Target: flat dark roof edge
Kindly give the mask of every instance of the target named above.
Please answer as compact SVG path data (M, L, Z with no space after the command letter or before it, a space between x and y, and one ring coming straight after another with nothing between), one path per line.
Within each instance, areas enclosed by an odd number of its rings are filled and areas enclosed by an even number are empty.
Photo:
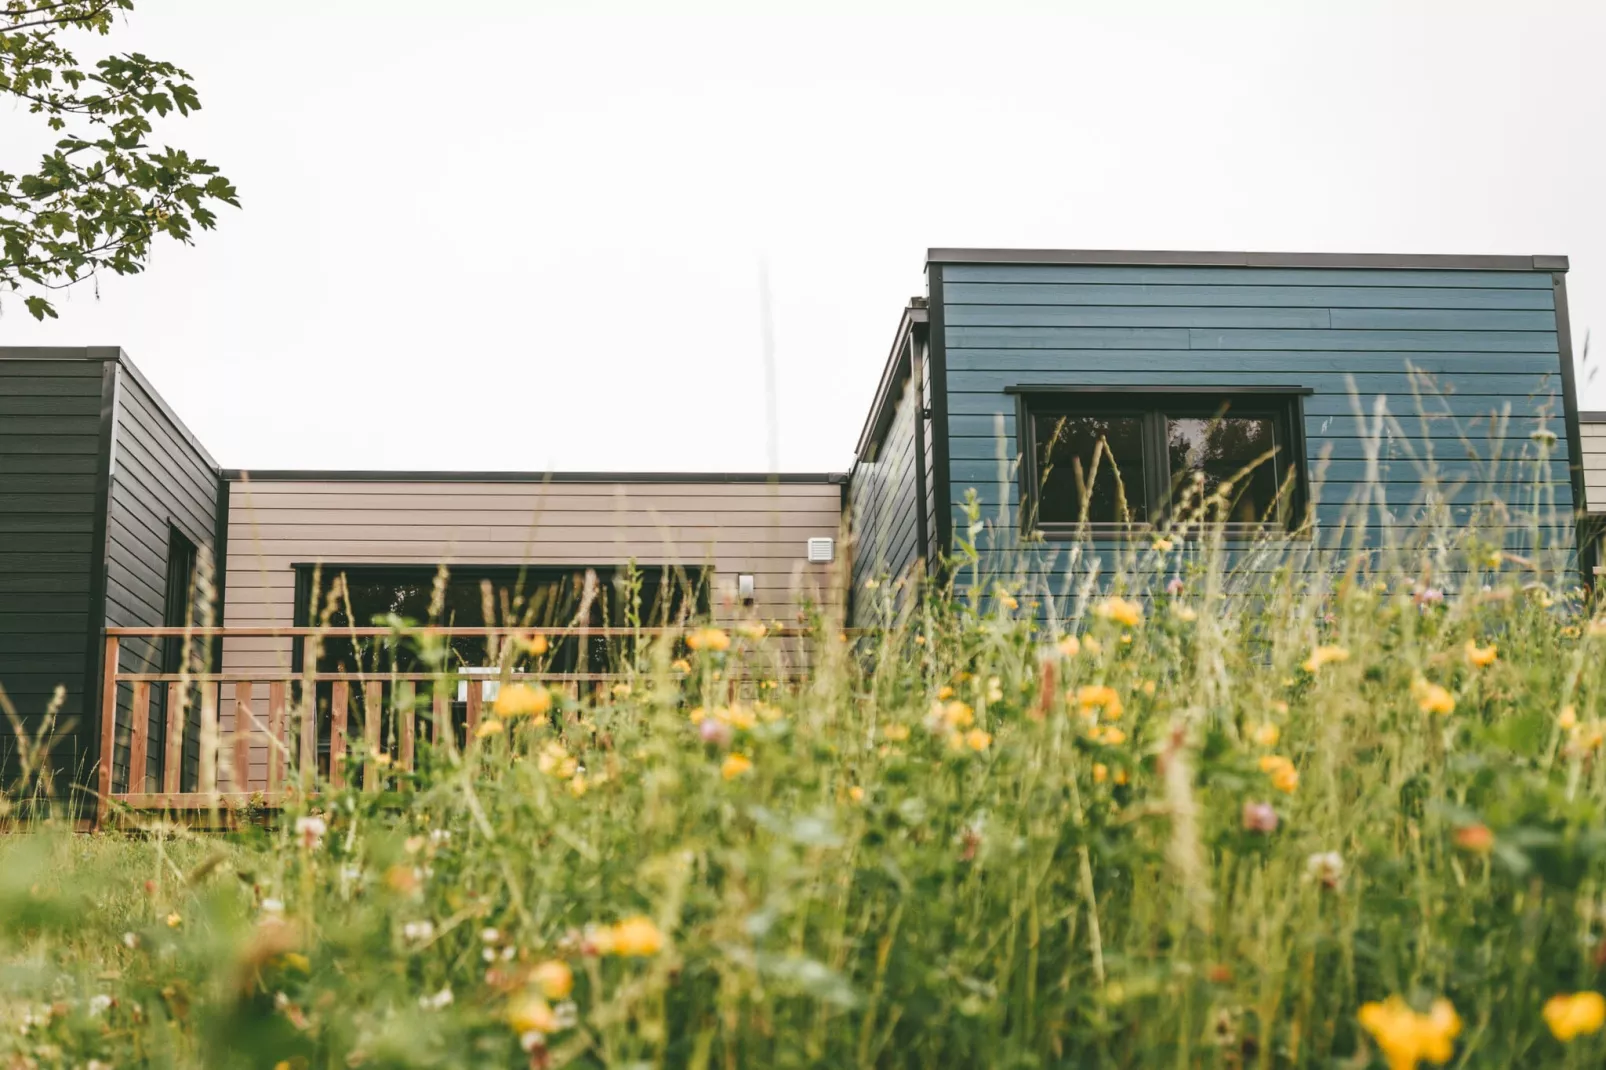
M272 470L224 469L221 477L232 482L247 480L259 482L381 482L408 483L452 482L475 483L575 483L706 484L842 484L848 476L838 473L679 472L542 472L343 470Z
M1580 423L1606 423L1606 411L1580 411L1577 415Z
M932 248L927 250L927 263L961 264L966 263L1113 266L1189 266L1352 269L1399 269L1564 272L1570 268L1566 255L1516 255L1182 251L1006 249Z

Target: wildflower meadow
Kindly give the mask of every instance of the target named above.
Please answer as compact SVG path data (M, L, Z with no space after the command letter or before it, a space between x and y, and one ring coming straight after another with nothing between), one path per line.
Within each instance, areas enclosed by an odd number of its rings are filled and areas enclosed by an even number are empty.
M1468 535L1453 543L1417 531L1418 544L1381 554L1284 547L1258 571L1193 539L1144 537L1076 559L1066 591L1041 591L1025 576L979 576L961 553L942 584L882 583L869 593L879 625L848 631L837 610L810 609L808 671L789 672L771 624L704 625L633 647L621 683L586 694L508 683L468 739L427 747L391 790L292 792L282 812L242 814L227 833L134 813L93 836L38 818L0 841L0 1064L9 1067L1057 1067L1599 1067L1606 1059L1606 766L1606 618L1595 618L1570 560Z

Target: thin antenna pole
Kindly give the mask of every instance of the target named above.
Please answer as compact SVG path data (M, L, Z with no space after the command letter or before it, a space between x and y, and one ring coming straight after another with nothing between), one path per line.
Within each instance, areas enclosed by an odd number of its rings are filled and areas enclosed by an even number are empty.
M776 378L775 349L773 315L767 258L761 256L759 263L759 286L765 401L766 437L768 472L775 473L779 472L778 449L778 404Z

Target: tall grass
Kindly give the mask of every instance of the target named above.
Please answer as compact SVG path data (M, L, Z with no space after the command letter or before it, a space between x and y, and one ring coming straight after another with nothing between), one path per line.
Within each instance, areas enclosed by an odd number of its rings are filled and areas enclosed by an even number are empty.
M998 555L977 542L1003 538L974 505L950 583L915 601L895 582L876 588L881 628L850 637L830 612L814 613L815 654L808 677L731 702L731 675L781 680L783 653L758 625L637 650L626 685L587 700L504 688L499 726L462 749L425 750L401 793L332 792L293 800L280 821L220 837L153 820L136 833L76 838L47 824L0 842L0 916L5 1004L0 1050L15 1066L332 1067L514 1066L1284 1067L1601 1065L1606 1049L1587 1001L1545 1007L1554 996L1599 990L1606 957L1606 620L1591 619L1565 546L1547 546L1542 524L1503 513L1453 523L1435 514L1372 551L1304 532L1232 552L1208 527L1061 546L1055 590L1018 562L1046 547Z

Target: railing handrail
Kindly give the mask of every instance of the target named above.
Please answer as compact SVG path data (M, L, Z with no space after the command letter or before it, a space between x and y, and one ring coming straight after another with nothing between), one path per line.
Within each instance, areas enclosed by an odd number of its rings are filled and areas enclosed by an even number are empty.
M219 626L207 627L163 626L157 627L107 626L103 632L109 638L267 638L348 637L369 638L399 636L491 638L540 635L547 638L669 636L686 635L702 626L684 627L645 626L641 627L605 626L545 627L508 625L499 627L417 626L398 627L292 626ZM815 634L811 629L787 626L777 627L766 625L765 637L809 637ZM741 625L717 624L707 626L725 629Z

